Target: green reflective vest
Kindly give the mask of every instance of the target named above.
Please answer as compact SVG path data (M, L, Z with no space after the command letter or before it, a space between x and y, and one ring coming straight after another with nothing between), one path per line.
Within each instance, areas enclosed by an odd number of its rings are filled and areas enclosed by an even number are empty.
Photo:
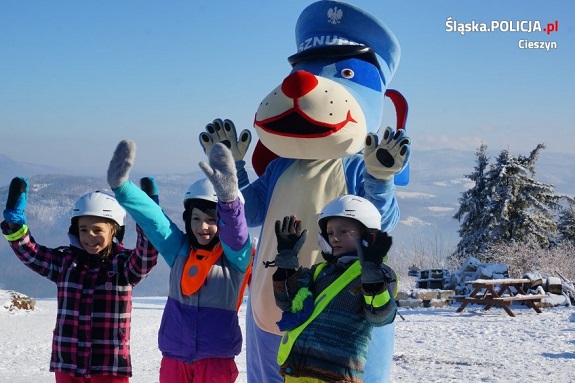
M310 323L321 313L333 298L351 282L361 274L361 266L359 261L355 261L348 269L315 298L314 303L314 310L308 319L299 326L292 330L287 331L283 336L278 351L277 362L280 366L286 361L296 340L306 327ZM324 262L317 267L314 273L314 281L322 270L328 263Z

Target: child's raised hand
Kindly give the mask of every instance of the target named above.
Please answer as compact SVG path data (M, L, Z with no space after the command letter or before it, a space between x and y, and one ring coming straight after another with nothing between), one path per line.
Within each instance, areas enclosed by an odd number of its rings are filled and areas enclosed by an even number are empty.
M396 280L394 271L383 263L383 259L387 254L392 244L392 239L387 233L380 230L368 230L361 240L359 238L356 245L360 263L362 267L361 278L364 290L373 293L378 293L384 290L392 282Z
M294 269L299 267L299 264L297 256L306 239L308 231L307 229L302 231L302 222L293 215L284 217L283 221L277 220L275 223L275 231L278 244L277 248L278 253L275 259L275 265L279 268Z
M117 146L117 147L110 162L107 174L107 179L110 186L113 189L117 188L129 179L129 174L135 160L136 144L130 140L122 140Z
M200 168L202 169L212 184L219 200L223 202L233 202L238 196L238 182L235 165L231 151L223 143L215 143L211 148L209 155L209 164L203 161L199 163Z
M365 262L371 262L377 265L380 265L390 249L392 244L392 238L387 233L380 230L368 229L367 233L362 237L361 242L357 245L359 257L362 264Z
M26 224L27 220L25 214L25 209L27 204L28 182L26 178L22 177L16 177L12 179L9 188L9 192L6 204L6 208L3 213L4 219L7 223L18 226Z

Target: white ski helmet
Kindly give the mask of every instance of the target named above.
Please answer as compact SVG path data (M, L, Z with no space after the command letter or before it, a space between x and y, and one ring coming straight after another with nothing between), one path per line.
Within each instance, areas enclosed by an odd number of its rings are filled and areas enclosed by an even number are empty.
M108 218L116 222L121 227L125 225L126 212L120 205L114 197L106 193L99 191L95 191L86 194L79 198L75 203L70 214L72 219L82 216L92 216Z
M218 198L214 188L211 182L207 178L203 178L191 184L190 186L184 195L184 206L187 200L194 199L199 199L207 201L216 203L218 202Z
M203 178L191 184L190 186L184 195L184 205L187 209L186 201L192 199L199 199L211 202L217 203L218 199L217 194L211 182L207 178ZM245 202L242 194L238 189L238 195L242 203Z
M354 219L362 223L366 228L381 230L381 214L371 202L362 197L354 195L343 195L334 199L325 205L318 217L318 224L321 232L325 234L327 218L334 217L345 217Z

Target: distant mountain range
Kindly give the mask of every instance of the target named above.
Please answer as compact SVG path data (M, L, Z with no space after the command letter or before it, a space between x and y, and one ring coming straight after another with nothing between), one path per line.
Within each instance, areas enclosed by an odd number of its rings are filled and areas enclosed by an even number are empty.
M394 240L394 251L429 251L448 255L458 240L457 230L460 224L452 218L459 206L458 200L462 193L473 185L464 176L471 173L475 164L475 153L452 150L436 150L432 151L415 151L412 155L410 169L410 184L406 187L398 187L397 196L401 211L401 221L392 233ZM28 177L31 186L27 214L31 231L38 243L51 247L55 247L68 244L67 233L70 223L69 212L75 200L84 193L95 190L106 190L108 186L103 174L101 178L76 176L73 171L14 161L0 154L0 206L4 207L7 196L9 181L16 175ZM5 241L0 241L0 288L17 290L34 297L55 297L55 286L50 282L38 276L24 266L14 255ZM536 180L554 185L557 193L574 195L575 175L575 155L547 153L543 151L536 167ZM204 176L200 170L188 174L155 176L160 190L160 202L165 212L182 228L182 198L190 183ZM134 289L134 295L167 295L169 269L161 259L159 264L149 277ZM125 244L131 248L135 243L135 223L127 217ZM253 236L259 236L259 227L251 230ZM133 180L137 181L141 176L134 174ZM250 172L250 179L255 179L255 174Z

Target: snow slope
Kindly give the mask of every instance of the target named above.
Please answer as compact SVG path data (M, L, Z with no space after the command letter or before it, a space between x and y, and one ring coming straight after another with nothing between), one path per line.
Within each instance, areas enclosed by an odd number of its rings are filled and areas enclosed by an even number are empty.
M555 383L571 382L575 380L575 307L546 308L541 315L521 306L514 307L517 317L511 318L502 309L493 309L483 313L478 306L471 306L462 313L455 313L457 305L444 309L424 308L399 310L405 319L397 318L393 373L392 382L532 382L551 381ZM37 301L37 311L11 313L0 307L0 382L23 383L42 383L53 382L53 376L48 370L50 352L51 334L55 319L56 303L54 299L42 299ZM157 348L157 332L165 300L162 296L134 298L132 330L132 354L134 373L131 383L158 383L158 369L161 356ZM243 353L237 358L240 374L237 383L246 382L246 370L245 357ZM245 323L245 302L240 312L241 325ZM0 291L0 298L4 298L6 294Z

